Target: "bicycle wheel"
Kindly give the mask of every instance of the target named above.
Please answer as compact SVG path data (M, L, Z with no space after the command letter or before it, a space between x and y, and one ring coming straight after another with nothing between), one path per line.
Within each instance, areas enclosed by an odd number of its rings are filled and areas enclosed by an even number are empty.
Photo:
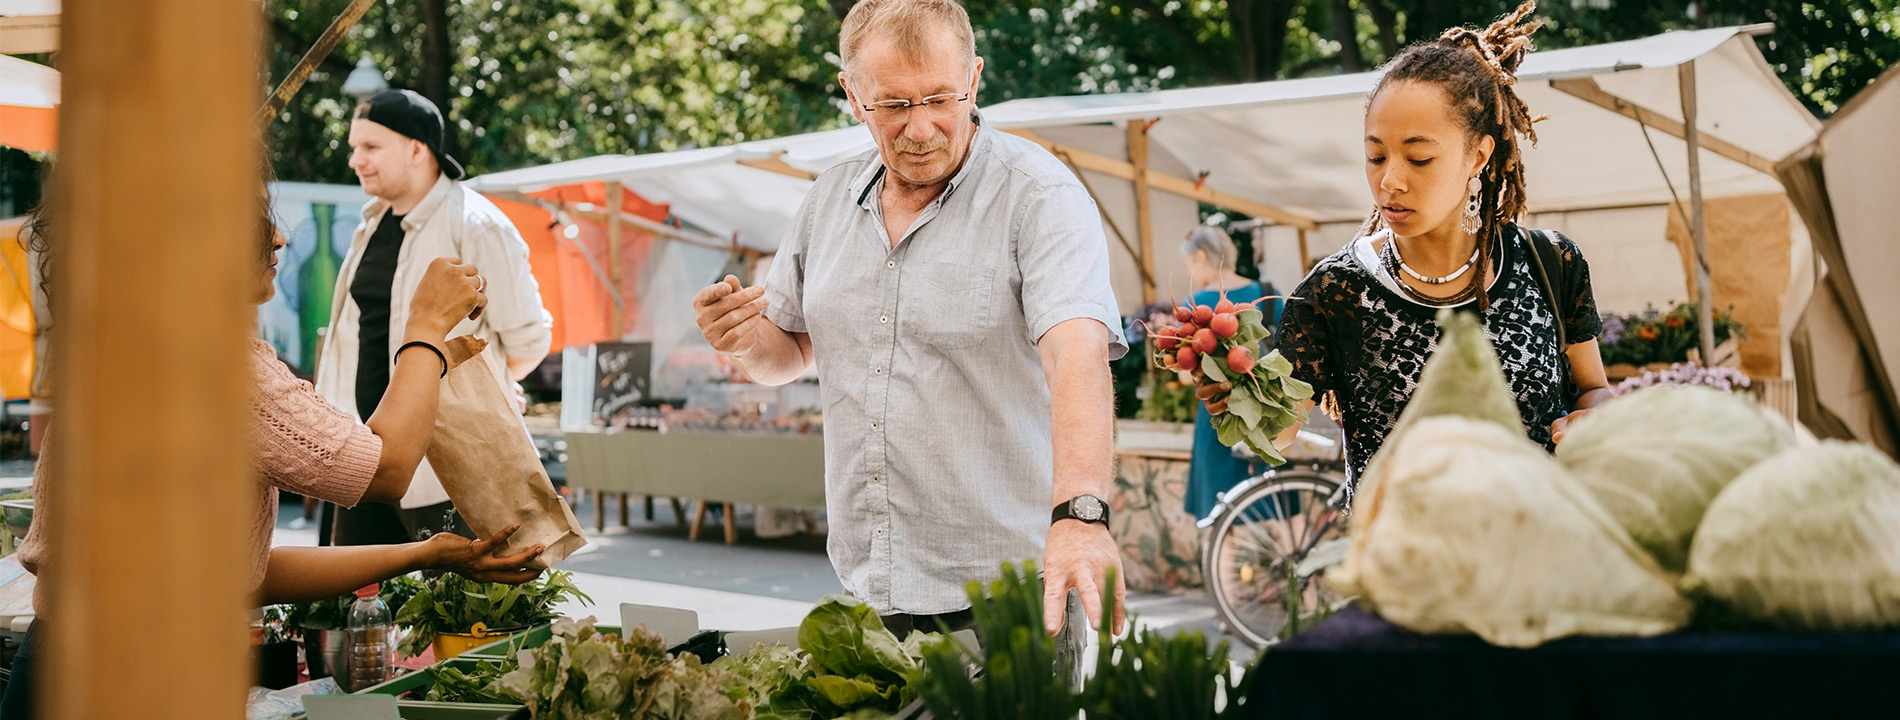
M1346 535L1344 479L1330 473L1298 469L1268 474L1238 489L1226 500L1211 526L1204 546L1203 565L1208 591L1220 619L1232 632L1256 647L1277 642L1290 630L1296 630L1323 606L1330 606L1340 598L1323 582L1323 572L1301 578L1297 567L1317 545Z

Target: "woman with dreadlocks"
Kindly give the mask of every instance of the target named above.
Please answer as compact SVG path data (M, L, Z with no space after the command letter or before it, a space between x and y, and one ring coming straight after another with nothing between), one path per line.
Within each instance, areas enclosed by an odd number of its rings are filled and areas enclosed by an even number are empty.
M1358 239L1317 265L1285 305L1278 348L1294 365L1293 375L1312 384L1326 411L1340 419L1347 434L1348 476L1356 481L1406 406L1440 334L1434 315L1446 306L1479 314L1502 358L1504 370L1530 438L1552 449L1568 425L1609 395L1596 340L1600 327L1585 261L1574 242L1558 233L1522 229L1514 222L1524 215L1526 192L1519 138L1535 142L1534 119L1511 87L1538 24L1523 22L1535 5L1527 2L1486 29L1453 28L1434 41L1414 44L1388 63L1368 102L1364 123L1367 182L1376 204Z

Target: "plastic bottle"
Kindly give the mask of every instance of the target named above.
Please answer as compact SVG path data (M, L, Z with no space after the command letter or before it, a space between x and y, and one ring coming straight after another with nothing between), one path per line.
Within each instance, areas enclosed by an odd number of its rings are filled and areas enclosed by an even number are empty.
M380 599L378 583L355 591L357 599L350 608L345 644L346 690L353 692L387 681L392 677L396 664L397 634L390 608Z

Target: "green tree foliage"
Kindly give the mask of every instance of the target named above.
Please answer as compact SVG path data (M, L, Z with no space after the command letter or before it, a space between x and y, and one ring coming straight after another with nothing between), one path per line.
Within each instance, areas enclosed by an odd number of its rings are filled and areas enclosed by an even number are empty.
M849 122L834 67L838 22L852 0L404 0L376 5L273 125L277 168L284 179L353 183L347 164L347 117L353 101L339 89L357 57L367 53L395 86L416 89L446 107L451 149L474 174L606 153L640 153L728 143L837 127ZM1411 41L1429 38L1449 25L1486 23L1515 4L1503 0L966 0L987 65L981 99L988 103L1027 97L1150 90L1371 70ZM1900 56L1900 0L1706 0L1657 3L1649 0L1545 0L1537 15L1548 23L1537 39L1543 49L1609 42L1691 27L1774 22L1777 30L1757 40L1765 58L1817 116L1832 113ZM348 0L267 0L271 83L285 74Z
M367 53L385 73L391 86L430 94L448 117L451 152L474 174L608 153L645 153L778 136L837 126L846 119L836 95L836 69L825 57L835 45L838 20L825 3L784 0L538 0L531 2L449 0L440 17L428 18L424 2L378 3L273 124L277 168L284 179L353 183L348 167L347 124L353 101L340 90L355 58ZM348 1L344 0L273 0L270 5L272 81L283 76ZM429 57L429 24L447 23L446 63ZM445 99L429 91L431 68L446 68Z

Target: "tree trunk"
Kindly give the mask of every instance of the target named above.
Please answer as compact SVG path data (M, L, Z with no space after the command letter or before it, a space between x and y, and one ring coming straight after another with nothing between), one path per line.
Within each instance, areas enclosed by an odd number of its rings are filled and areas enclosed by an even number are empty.
M448 36L449 32L446 0L422 0L418 3L424 26L422 68L419 91L439 108L445 120L444 152L453 155L460 149L459 134L451 117L451 71L453 64Z
M1356 16L1352 4L1352 0L1330 0L1334 38L1340 43L1339 62L1344 72L1355 73L1363 71L1365 67L1357 34Z
M1257 43L1255 35L1255 25L1251 22L1251 18L1256 9L1257 0L1228 0L1229 23L1234 30L1237 54L1237 70L1236 75L1241 82L1254 82L1262 79L1257 76L1255 59L1257 50Z
M1278 77L1284 58L1289 21L1297 0L1261 0L1255 3L1255 9L1251 17L1256 48L1253 58L1254 75L1261 80L1270 80Z
M1396 18L1392 7L1388 4L1388 0L1362 0L1377 29L1377 37L1384 61L1396 57L1400 50L1399 42L1396 33Z

